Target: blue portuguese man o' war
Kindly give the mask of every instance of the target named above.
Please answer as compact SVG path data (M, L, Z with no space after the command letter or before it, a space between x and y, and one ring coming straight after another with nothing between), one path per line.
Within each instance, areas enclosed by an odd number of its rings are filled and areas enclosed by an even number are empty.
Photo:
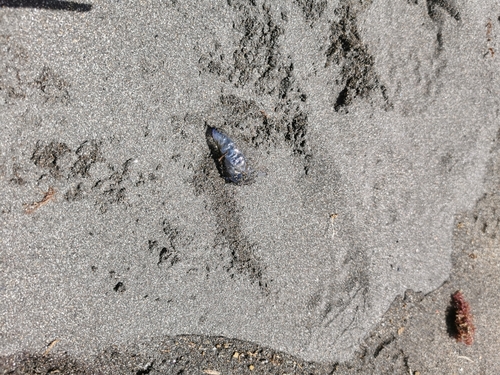
M251 175L251 170L248 165L247 161L242 152L238 149L233 141L226 135L217 129L215 128L209 127L209 133L213 139L221 155L220 160L224 160L223 167L224 165L224 171L227 179L232 182L237 184L250 181Z

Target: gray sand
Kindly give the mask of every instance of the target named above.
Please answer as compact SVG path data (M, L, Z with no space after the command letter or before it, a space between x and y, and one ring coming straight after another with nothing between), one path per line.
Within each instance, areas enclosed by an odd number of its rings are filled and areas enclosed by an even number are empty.
M437 352L460 347L447 332L444 316L450 294L459 288L475 302L478 311L477 372L486 373L499 362L498 323L499 242L498 167L500 92L499 64L500 6L493 0L479 6L457 1L276 1L269 3L246 1L94 1L88 12L13 6L0 7L0 222L0 355L39 351L58 338L57 350L76 358L90 359L112 345L124 347L147 339L185 334L227 337L251 342L313 362L353 361L362 346L389 329L381 324L391 312L401 319L405 296L417 294L410 323L439 336L437 348L398 340L398 345L411 347L421 369ZM208 124L225 132L242 148L258 175L250 185L226 183L205 135ZM479 245L486 258L459 257L461 245L468 254ZM489 212L486 227L478 227L476 210ZM483 276L485 285L473 284ZM440 319L429 318L437 310ZM54 194L42 199L52 187ZM488 239L475 238L489 233Z

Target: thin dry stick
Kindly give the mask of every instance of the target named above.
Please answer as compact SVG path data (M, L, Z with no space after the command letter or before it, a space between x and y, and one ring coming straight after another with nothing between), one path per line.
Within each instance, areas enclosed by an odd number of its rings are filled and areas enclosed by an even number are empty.
M49 187L48 191L44 194L44 197L40 201L29 204L25 204L24 207L25 213L30 214L37 210L39 208L43 206L53 199L56 192L54 188L53 187Z
M335 229L334 224L335 220L338 216L338 214L334 213L333 213L329 215L330 219L330 221L332 228L332 233L331 237L333 241L335 234Z
M43 356L46 356L60 340L58 339L53 340L50 344L49 344L47 348L43 354Z

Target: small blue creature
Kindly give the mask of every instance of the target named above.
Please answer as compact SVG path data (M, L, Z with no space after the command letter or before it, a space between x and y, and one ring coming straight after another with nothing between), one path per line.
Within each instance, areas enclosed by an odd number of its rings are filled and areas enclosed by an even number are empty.
M219 161L224 160L224 167L227 179L232 182L238 184L248 182L251 178L251 171L243 154L229 137L215 128L209 127L209 133L213 139L221 155Z

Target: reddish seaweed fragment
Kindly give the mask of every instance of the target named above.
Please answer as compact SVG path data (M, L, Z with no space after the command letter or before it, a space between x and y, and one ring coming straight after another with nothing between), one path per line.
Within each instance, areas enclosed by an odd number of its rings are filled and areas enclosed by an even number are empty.
M461 342L471 346L474 340L475 327L473 323L473 318L470 307L469 303L465 299L463 294L460 290L455 292L452 296L452 306L454 310L455 319L454 319L456 331L456 341Z

